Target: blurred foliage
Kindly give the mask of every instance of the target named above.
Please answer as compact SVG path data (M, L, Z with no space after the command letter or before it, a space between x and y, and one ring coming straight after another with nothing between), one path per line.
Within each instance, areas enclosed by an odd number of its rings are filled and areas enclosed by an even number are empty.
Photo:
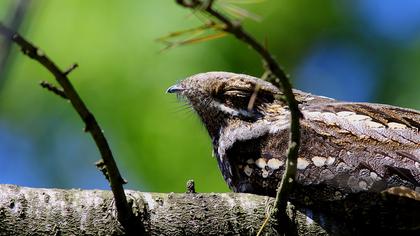
M105 3L98 0L38 0L32 2L20 33L45 51L63 70L76 61L80 67L69 75L74 85L102 126L130 188L148 191L171 192L183 192L188 179L196 180L197 192L228 191L214 159L211 155L211 141L196 115L173 96L165 94L165 89L179 80L193 74L208 71L230 71L260 76L263 72L260 59L257 54L231 36L160 52L165 46L155 40L171 32L196 27L203 24L203 17L181 8L173 1L124 1L110 0ZM21 54L14 48L14 56L10 62L0 91L0 137L10 141L0 144L0 162L17 164L3 165L3 175L0 182L34 186L61 187L106 188L108 184L92 164L100 157L89 135L83 133L83 124L67 102L40 88L37 84L40 80L54 81L51 75L38 64ZM246 20L243 25L260 40L266 40L269 48L294 79L307 57L317 45L327 42L350 44L362 51L366 61L373 61L374 81L372 101L389 103L419 109L420 69L420 41L418 35L412 40L394 42L372 33L357 11L357 2L325 0L321 2L306 0L268 0L258 4L241 6L261 17L261 21ZM7 8L14 0L1 0L0 5L0 20L7 16ZM28 148L21 149L22 141ZM295 83L299 88L300 79Z

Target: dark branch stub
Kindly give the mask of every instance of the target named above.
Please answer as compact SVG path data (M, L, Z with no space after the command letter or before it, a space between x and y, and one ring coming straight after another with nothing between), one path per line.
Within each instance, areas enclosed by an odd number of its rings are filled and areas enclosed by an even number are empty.
M97 160L99 161L95 162L95 165L99 171L101 171L104 176L105 177L107 181L111 181L109 179L109 175L107 171L106 167L103 160L101 159L102 160Z
M65 72L64 70L64 75L68 75L69 74L75 69L79 66L77 65L79 64L76 63L72 64Z
M195 183L194 180L190 179L192 180L188 180L186 184L187 191L185 192L188 193L196 193L195 187Z

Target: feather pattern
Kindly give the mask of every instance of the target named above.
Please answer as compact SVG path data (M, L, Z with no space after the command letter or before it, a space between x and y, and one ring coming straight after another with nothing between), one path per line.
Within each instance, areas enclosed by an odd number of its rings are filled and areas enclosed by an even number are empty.
M325 199L340 198L349 193L364 191L382 191L392 187L401 186L420 191L420 111L381 104L344 102L295 90L295 96L299 102L303 118L301 122L301 146L299 152L297 182L300 188L307 190L319 198ZM223 72L209 72L192 76L180 82L177 86L183 88L177 93L186 98L204 123L213 141L213 148L221 171L230 188L237 192L246 192L273 196L284 170L285 154L288 142L290 113L285 103L275 98L282 93L268 82L246 75ZM251 96L253 105L249 106Z

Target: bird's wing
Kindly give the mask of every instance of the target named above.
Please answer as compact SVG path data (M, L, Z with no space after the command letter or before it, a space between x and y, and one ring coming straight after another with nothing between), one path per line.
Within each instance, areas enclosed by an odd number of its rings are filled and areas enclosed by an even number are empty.
M351 103L331 101L322 103L302 104L301 109L304 117L302 124L304 132L302 137L303 145L303 152L310 158L316 155L321 155L323 151L314 145L323 146L328 144L330 148L324 148L327 157L333 154L337 161L328 168L336 176L345 171L349 175L346 184L353 178L357 189L358 185L365 186L365 179L360 176L368 174L371 183L376 178L387 187L398 185L408 185L412 188L420 187L420 112L414 110L387 105L364 103ZM311 140L315 137L322 138L315 144Z

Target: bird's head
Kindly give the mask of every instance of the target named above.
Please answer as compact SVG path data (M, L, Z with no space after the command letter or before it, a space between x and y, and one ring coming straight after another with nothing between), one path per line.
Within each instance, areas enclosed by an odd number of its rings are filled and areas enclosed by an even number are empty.
M211 136L214 137L218 134L219 130L233 120L241 120L247 122L252 122L262 118L265 114L264 110L266 106L274 102L276 94L279 94L279 90L270 83L248 75L225 72L208 72L198 74L191 76L172 86L166 91L169 93L175 93L180 96L185 98L198 114L206 126Z

